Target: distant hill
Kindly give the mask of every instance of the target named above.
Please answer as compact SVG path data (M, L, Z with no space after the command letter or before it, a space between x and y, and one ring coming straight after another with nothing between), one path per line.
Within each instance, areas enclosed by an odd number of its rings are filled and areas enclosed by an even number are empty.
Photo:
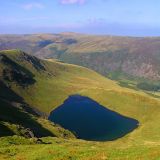
M110 78L118 80L124 79L133 79L148 80L156 82L160 80L160 37L149 37L143 38L135 37L101 36L97 36L87 35L72 33L63 33L59 34L50 34L28 35L0 35L0 49L9 49L18 48L23 50L30 54L35 55L41 58L56 58L62 61L69 63L76 64L87 67L96 71Z

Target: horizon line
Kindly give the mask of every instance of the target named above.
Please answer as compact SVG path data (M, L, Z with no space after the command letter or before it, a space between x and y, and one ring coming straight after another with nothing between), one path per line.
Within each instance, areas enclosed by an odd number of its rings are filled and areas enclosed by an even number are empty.
M35 33L37 32L33 33L35 32L31 33L0 33L0 35L10 35L8 36L15 35L20 35L18 36L23 35L21 36L26 35L46 35L44 34L48 35L47 34L49 35L54 34L52 35L61 34L59 35L64 34L75 34L79 35L77 34L82 35L96 36L100 36L113 37L129 37L133 38L131 37L136 38L153 38L160 37L160 35L143 35L145 36L139 35L140 36L136 35L128 35L112 34L108 34L102 33L104 34L96 33L90 33L74 32L69 32L71 31L67 32L68 31L64 32L52 32L54 33L50 32L39 32Z

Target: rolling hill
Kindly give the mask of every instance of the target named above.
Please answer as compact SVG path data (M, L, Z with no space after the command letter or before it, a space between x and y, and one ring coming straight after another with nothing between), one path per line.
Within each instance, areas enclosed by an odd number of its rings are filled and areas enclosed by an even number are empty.
M30 54L35 55L41 58L56 58L62 61L87 67L96 71L107 77L118 80L129 79L129 80L134 79L138 81L151 80L149 81L157 83L160 79L160 72L159 67L160 61L159 57L160 57L160 37L127 37L105 36L99 36L87 35L72 33L63 33L59 34L50 34L28 35L0 35L0 49L11 49L18 48L23 50Z
M160 100L149 95L143 92L130 89L119 86L117 82L106 78L91 70L77 65L67 64L51 59L43 60L27 54L20 50L5 50L0 52L0 105L1 109L0 118L0 127L2 136L15 134L23 136L34 133L38 137L54 136L62 138L41 138L45 143L49 143L52 145L39 144L28 145L31 141L26 139L23 145L24 139L20 138L0 138L1 145L0 148L0 159L28 159L54 159L69 159L73 158L86 159L97 159L98 156L101 159L108 157L111 159L118 157L122 159L127 159L128 156L131 159L136 159L136 157L142 157L141 159L148 157L151 159L159 157L160 134L159 120L160 122ZM53 124L47 120L43 119L48 117L52 111L62 104L69 96L76 94L88 97L111 110L112 110L122 115L133 118L139 121L139 127L129 134L113 142L89 142L75 139L74 135L60 127ZM69 140L61 139L69 136ZM9 143L12 139L13 146Z

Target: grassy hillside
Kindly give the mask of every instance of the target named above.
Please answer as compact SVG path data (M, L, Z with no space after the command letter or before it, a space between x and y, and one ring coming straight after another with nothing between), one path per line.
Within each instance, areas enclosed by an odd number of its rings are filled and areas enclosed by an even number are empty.
M28 55L20 51L14 50L15 51L3 51L0 53L1 57L1 81L15 94L22 99L27 104L32 107L34 112L42 114L43 116L47 116L52 110L62 104L65 99L70 95L75 94L80 94L86 96L88 96L103 105L120 113L128 116L137 119L142 122L146 122L156 116L159 110L159 100L141 92L135 91L118 86L117 83L103 77L91 70L81 67L62 63L51 60L40 60L34 57ZM156 114L153 116L148 116L151 112ZM18 75L18 81L16 78ZM9 94L4 94L8 96Z
M26 102L25 101L21 95L16 93L12 87L19 88L19 90L23 90L34 82L36 81L32 79L32 73L24 67L20 65L10 58L11 57L14 59L21 55L22 56L23 56L22 52L14 50L15 51L9 51L1 52L0 55L0 111L1 109L0 118L0 137L3 136L18 135L26 137L43 137L47 136L68 137L75 137L70 132L54 124L43 118L44 116L45 118L45 113L41 112L42 111L37 110Z
M0 159L3 160L5 159L10 160L20 159L31 160L43 160L41 159L50 160L72 160L70 159L79 160L134 160L158 160L160 157L160 151L159 153L160 146L159 142L157 143L152 143L148 142L147 141L145 145L126 145L125 143L121 143L117 144L117 142L98 143L96 142L89 142L78 140L68 140L53 138L43 138L43 140L46 144L36 144L31 140L27 140L23 138L19 137L13 137L9 138L2 138L0 139L1 143L0 150ZM11 142L13 143L8 143Z
M0 38L1 46L0 44L0 49L9 49L18 48L23 50L31 54L38 56L42 58L56 58L68 63L76 64L90 68L106 76L116 80L123 81L123 79L126 79L138 81L138 83L150 80L152 84L154 80L156 84L160 79L160 72L159 67L160 61L159 57L160 57L160 37L147 37L143 38L131 37L102 36L97 36L87 35L72 33L62 33L60 34L50 34L28 35L1 35Z
M118 157L121 159L136 159L137 156L143 159L150 156L150 159L155 159L160 156L159 150L160 146L160 129L159 125L160 117L160 100L142 92L126 88L120 87L117 83L102 76L95 72L83 67L63 63L53 60L41 60L18 50L0 51L0 74L1 88L0 96L2 100L0 107L5 109L1 115L0 113L0 127L3 128L3 132L12 134L12 132L16 132L17 128L13 129L17 119L19 125L26 127L31 121L32 125L29 128L38 128L34 125L41 125L42 129L49 130L52 134L60 130L52 127L49 122L41 117L47 117L51 111L63 103L63 102L69 95L78 94L90 97L104 106L125 116L137 119L140 123L139 127L131 133L122 138L112 142L106 142L102 143L94 142L89 142L78 140L68 140L47 138L42 140L53 144L50 145L39 145L35 144L31 145L26 144L26 145L17 144L17 141L22 141L18 138L15 140L15 145L8 147L9 139L1 138L1 144L3 144L0 148L0 158L17 159L52 159L53 157L56 159L81 159L97 159L100 155L101 159L108 157L112 159ZM15 114L10 115L7 110L6 103L9 109L14 107L7 103L11 101L13 105L19 108L14 108ZM18 103L24 104L28 106L30 110L26 111L27 107L18 107ZM41 115L39 118L33 114L35 114ZM60 136L65 138L66 133ZM5 119L5 117L11 117L11 119ZM7 131L11 128L11 132ZM23 117L23 121L20 119ZM10 126L8 127L8 122ZM41 133L46 133L42 131Z

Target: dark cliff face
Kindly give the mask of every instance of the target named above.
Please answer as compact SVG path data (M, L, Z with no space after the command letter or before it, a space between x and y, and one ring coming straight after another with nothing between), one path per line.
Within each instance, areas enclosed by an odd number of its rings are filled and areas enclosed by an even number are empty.
M15 62L2 53L0 53L0 62L2 66L1 73L2 71L1 80L9 83L16 83L21 86L24 87L26 87L35 83L34 76L31 72Z

